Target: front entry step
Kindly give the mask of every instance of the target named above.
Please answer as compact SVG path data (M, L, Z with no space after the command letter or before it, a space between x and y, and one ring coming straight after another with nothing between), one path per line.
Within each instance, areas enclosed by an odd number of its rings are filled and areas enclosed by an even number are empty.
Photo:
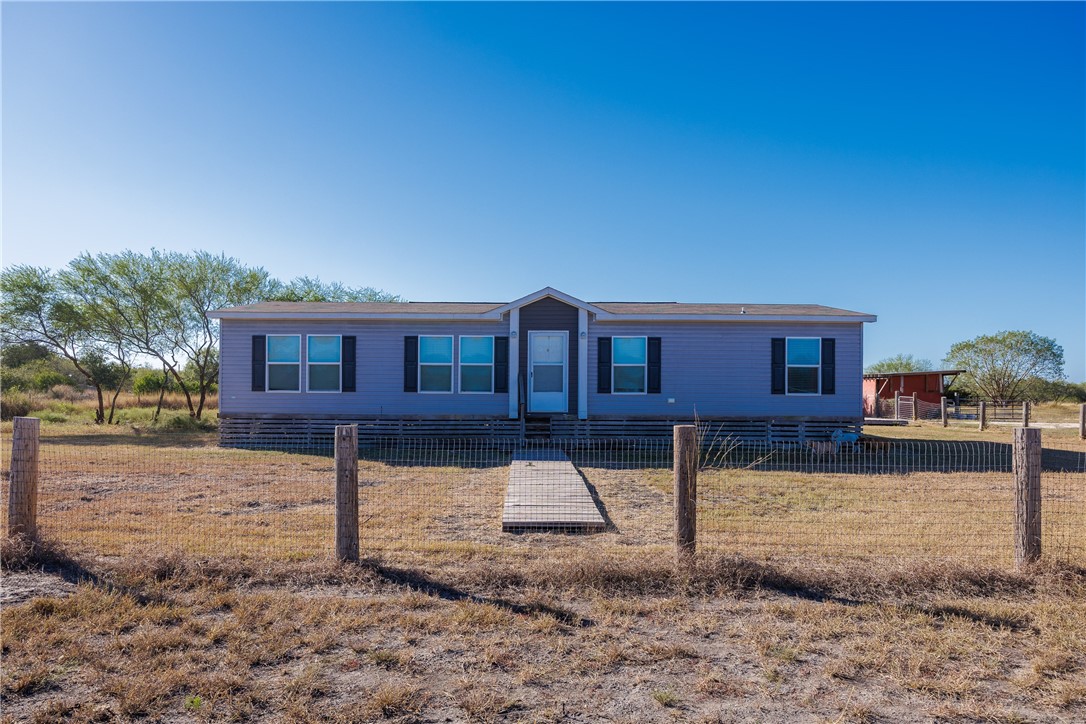
M551 436L551 418L548 416L527 416L524 422L524 440L549 440Z

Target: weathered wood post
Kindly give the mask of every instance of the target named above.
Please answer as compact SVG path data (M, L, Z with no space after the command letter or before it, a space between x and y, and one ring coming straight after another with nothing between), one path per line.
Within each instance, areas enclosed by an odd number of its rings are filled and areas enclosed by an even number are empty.
M948 427L948 402L946 396L941 397L940 404L940 410L942 426L944 427Z
M1026 428L1030 427L1029 426L1031 409L1031 404L1028 400L1023 402L1022 415L1022 426Z
M1079 425L1079 429L1080 439L1086 440L1086 403L1080 404Z
M919 418L918 396L915 391L911 396L912 400L912 420L916 422Z
M895 391L894 402L894 420L901 419L900 410L900 400L901 396L900 391Z
M978 404L978 412L979 430L983 431L986 427L986 402L982 400Z
M873 411L873 418L881 418L880 401L880 397L878 393L874 394Z
M335 459L336 481L335 524L335 549L337 559L343 561L359 561L358 476L358 432L357 425L338 425L335 430Z
M698 462L698 449L696 429L695 425L676 425L673 429L674 455L674 487L676 555L680 565L690 564L696 551L696 485Z
M1020 566L1037 561L1041 554L1041 431L1037 428L1015 428L1013 442L1013 468L1015 479L1015 516L1014 537L1015 559L1016 565Z
M8 532L9 537L21 534L34 539L37 534L36 520L37 514L39 445L40 437L40 422L39 418L23 417L14 417L13 422L9 489Z

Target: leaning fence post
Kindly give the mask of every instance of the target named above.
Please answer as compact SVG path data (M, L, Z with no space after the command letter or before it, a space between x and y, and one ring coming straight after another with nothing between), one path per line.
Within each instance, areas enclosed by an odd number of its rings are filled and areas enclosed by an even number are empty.
M335 550L337 559L345 561L359 561L358 486L358 425L340 425L335 427L335 459L336 481L335 524Z
M942 397L940 401L940 411L942 426L944 427L948 427L948 403L946 397Z
M8 532L9 537L21 534L34 539L37 534L36 520L37 514L39 444L40 436L40 422L39 418L23 417L15 417L13 421L12 442L9 489Z
M1015 562L1018 567L1038 560L1041 554L1041 432L1039 428L1015 428L1013 443L1013 468L1015 479L1015 521L1014 536Z
M1026 428L1030 427L1029 426L1031 409L1031 404L1028 400L1023 402L1022 415L1022 426Z
M696 487L698 460L698 447L696 429L695 425L676 425L673 429L674 453L675 538L677 559L682 564L690 561L696 550Z
M979 401L978 406L978 412L979 430L983 431L986 427L986 401Z

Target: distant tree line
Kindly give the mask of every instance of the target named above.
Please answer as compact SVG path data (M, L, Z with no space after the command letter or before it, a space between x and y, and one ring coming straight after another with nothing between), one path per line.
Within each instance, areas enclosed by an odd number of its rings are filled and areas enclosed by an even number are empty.
M36 387L81 381L97 392L96 423L111 423L119 390L138 382L142 392L159 392L175 389L184 396L190 416L199 419L218 377L219 325L206 317L210 310L264 301L402 301L398 296L370 287L352 287L303 276L284 283L260 267L249 267L236 259L203 251L188 253L155 251L145 254L129 251L113 254L82 254L60 270L24 265L4 269L0 275L0 315L3 319L0 341L4 346L3 375ZM64 365L43 364L44 354L61 358ZM29 376L12 372L28 363L36 368Z
M957 391L965 396L1008 402L1027 399L1037 401L1069 401L1086 402L1086 383L1075 384L1064 380L1064 356L1062 347L1054 340L1029 331L1018 330L980 336L953 344L943 362L944 368L966 370L954 386ZM930 371L935 368L929 360L917 358L910 354L897 354L866 367L867 373L885 373Z

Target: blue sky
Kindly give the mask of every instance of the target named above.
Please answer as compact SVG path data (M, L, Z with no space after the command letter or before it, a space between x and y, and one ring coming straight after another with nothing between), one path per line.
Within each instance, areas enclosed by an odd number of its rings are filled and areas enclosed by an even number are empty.
M224 252L285 278L302 274L389 290L414 300L510 300L549 284L584 299L818 303L876 313L864 340L867 363L904 351L939 361L954 341L1006 329L1031 329L1063 344L1070 379L1086 378L1086 5L1074 4L211 4L2 4L3 263L60 266L83 250L205 249Z

